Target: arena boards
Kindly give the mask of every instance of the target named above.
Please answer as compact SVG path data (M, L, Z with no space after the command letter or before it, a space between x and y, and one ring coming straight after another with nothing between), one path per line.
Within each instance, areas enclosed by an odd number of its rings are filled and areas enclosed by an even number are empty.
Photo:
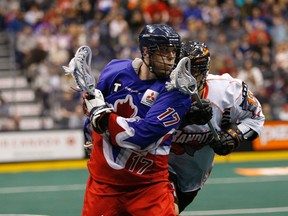
M0 173L6 173L29 172L37 172L55 170L65 170L82 169L86 169L87 159L79 160L55 161L50 161L32 162L18 163L20 162L14 163L2 163L0 167ZM215 156L215 163L228 163L239 162L262 161L288 160L288 151L265 151L261 152L235 152L229 155L225 156Z

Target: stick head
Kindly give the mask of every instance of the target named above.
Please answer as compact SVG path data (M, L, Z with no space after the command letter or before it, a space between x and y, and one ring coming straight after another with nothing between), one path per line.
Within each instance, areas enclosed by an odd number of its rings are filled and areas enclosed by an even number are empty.
M76 83L81 90L87 92L91 95L94 95L95 85L95 79L93 75L92 76L91 66L92 52L89 46L84 45L79 48L76 53L74 58L72 58L70 62L68 67L64 66L63 67L64 71L68 74L72 75Z
M82 91L87 91L90 95L94 95L95 85L95 79L93 75L92 76L91 65L92 53L91 48L85 45L80 47L77 51L75 55L75 60L76 66L73 72L76 82L80 89L84 90Z
M191 67L191 62L189 58L187 57L183 57L179 62L176 67L172 72L170 76L171 80L170 82L166 83L166 86L167 90L171 90L172 88L176 88L183 93L191 95L192 94L197 94L197 84L196 80L192 75L190 71Z

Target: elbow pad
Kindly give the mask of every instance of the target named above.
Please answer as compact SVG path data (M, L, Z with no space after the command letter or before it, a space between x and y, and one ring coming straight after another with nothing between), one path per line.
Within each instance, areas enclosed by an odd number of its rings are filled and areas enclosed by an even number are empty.
M242 132L244 140L252 141L258 137L259 136L258 133L249 127L245 125L241 124L239 124L238 127L241 132Z

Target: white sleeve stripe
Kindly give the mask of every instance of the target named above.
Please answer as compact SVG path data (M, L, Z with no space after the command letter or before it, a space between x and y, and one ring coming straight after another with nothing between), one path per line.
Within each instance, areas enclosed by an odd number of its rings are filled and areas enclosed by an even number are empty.
M238 126L237 124L238 129L244 134L248 132L250 130L250 126L249 128L248 126L243 124L239 124Z

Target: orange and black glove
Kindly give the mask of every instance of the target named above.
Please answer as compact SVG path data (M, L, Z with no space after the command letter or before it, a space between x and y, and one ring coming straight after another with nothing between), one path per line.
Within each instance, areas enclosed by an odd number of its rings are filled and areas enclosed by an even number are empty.
M239 147L243 139L243 135L241 131L238 128L236 124L231 124L226 130L218 132L219 137L220 139L219 141L213 140L211 141L210 146L212 149L213 147L214 152L219 155L227 155L229 154L237 148Z

